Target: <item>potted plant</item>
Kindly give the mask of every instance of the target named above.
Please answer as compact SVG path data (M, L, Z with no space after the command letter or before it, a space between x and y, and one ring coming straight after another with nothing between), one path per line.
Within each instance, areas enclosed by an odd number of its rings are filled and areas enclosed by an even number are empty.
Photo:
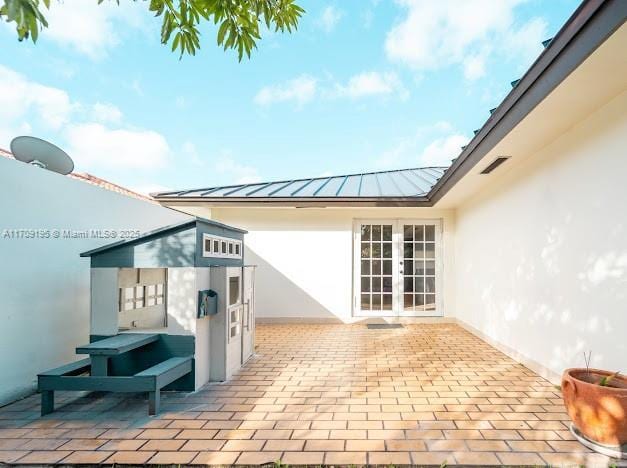
M565 370L562 377L561 389L567 412L572 421L581 434L591 441L606 446L619 448L627 443L627 378L619 373L589 368L589 354L586 360L586 368L573 368Z

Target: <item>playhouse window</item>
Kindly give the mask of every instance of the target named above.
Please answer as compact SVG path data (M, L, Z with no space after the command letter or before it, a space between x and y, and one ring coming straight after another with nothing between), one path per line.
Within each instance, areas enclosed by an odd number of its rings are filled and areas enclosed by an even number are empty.
M242 241L240 240L232 239L210 234L203 234L203 257L224 258L233 258L242 259Z
M166 282L166 270L154 268L148 269L141 269L121 268L118 275L118 293L119 299L118 310L119 314L118 323L120 329L159 328L166 325L166 310L165 306Z
M234 305L240 302L240 276L234 276L229 278L229 306Z
M241 329L241 308L236 308L238 309L231 310L229 316L229 339L237 337L240 333Z

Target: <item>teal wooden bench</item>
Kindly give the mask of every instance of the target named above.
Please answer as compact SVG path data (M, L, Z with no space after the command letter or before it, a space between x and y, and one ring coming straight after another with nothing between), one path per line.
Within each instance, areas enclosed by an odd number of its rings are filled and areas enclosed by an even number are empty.
M54 412L54 391L62 390L73 391L100 391L123 392L148 392L149 398L149 415L154 415L159 412L160 402L160 392L162 388L192 371L193 363L193 357L172 357L132 376L97 376L85 375L91 367L90 357L43 373L38 375L38 386L41 393L41 416Z
M172 357L138 373L127 376L118 376L108 375L108 362L109 358L149 344L158 340L160 335L152 334L121 334L76 348L77 354L90 354L90 357L38 374L38 386L41 393L41 416L54 412L54 392L59 390L78 391L144 392L148 392L149 398L149 415L156 415L159 411L161 389L192 371L193 367L193 356L177 357Z
M150 386L155 390L149 390L149 415L154 415L159 412L160 402L160 390L167 385L192 371L192 356L186 357L174 357L153 366L141 372L135 374L135 378L145 379L150 381Z

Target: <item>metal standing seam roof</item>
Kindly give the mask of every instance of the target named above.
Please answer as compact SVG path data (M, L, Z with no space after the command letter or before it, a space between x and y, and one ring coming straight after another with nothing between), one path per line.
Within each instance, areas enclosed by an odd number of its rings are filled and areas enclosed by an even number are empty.
M250 200L259 199L325 199L334 198L338 199L349 198L413 198L426 196L443 174L446 168L442 167L427 167L322 177L245 184L203 188L188 190L161 192L152 194L155 198L180 199L246 199Z

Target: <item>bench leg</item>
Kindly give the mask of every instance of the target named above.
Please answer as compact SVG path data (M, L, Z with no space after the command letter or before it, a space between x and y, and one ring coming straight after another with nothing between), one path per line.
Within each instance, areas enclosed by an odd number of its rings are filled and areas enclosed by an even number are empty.
M155 415L159 413L160 409L160 389L155 389L157 390L153 392L149 392L149 415Z
M93 355L95 356L91 356L91 376L108 376L108 356Z
M54 410L54 391L49 390L45 390L41 392L41 415L44 416L53 412Z

